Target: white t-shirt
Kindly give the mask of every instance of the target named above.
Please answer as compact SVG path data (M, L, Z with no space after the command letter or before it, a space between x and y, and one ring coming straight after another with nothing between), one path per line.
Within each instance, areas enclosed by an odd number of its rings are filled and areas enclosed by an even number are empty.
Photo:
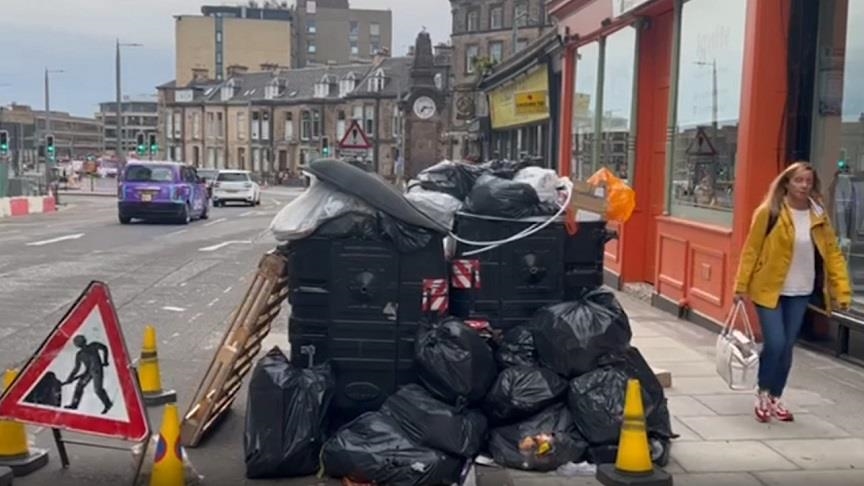
M810 295L814 291L815 273L815 251L811 235L810 209L800 210L790 208L795 230L792 259L781 294L785 296L801 296Z

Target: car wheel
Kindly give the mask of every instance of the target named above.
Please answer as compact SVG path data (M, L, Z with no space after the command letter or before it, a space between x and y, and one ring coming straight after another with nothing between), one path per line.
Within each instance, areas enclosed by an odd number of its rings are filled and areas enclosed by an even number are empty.
M126 225L131 223L131 218L123 215L119 215L118 217L120 224Z
M191 210L188 204L184 205L178 222L185 225L189 224L191 221Z

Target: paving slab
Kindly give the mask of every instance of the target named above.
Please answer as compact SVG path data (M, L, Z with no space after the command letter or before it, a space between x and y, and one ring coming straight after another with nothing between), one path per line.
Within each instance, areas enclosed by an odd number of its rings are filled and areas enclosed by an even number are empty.
M802 468L807 469L859 469L864 470L864 438L846 438L844 439L814 439L765 441L767 445Z
M744 415L748 414L753 410L755 397L752 393L740 393L733 392L713 395L697 395L692 398L703 404L717 414L722 415ZM804 404L794 398L790 398L785 401L790 410L797 414L805 414L810 413L811 408L805 406L809 400L803 400Z
M602 484L592 476L584 476L566 477L559 475L555 472L541 473L516 470L509 470L509 476L514 485L523 486L597 486Z
M728 472L771 471L797 469L796 465L762 443L757 441L704 441L686 443L686 447L673 447L671 453L673 458L687 473L710 472ZM679 484L676 476L675 483Z
M847 486L864 484L864 470L826 470L822 471L768 472L756 473L754 474L765 486Z
M848 437L848 433L842 429L818 417L808 414L797 414L795 422L789 423L774 422L763 424L756 422L752 414L744 415L701 417L680 417L681 421L695 432L707 440L762 440L785 439L839 438Z
M684 395L668 395L668 405L671 415L675 417L702 416L706 416L717 415L714 411L698 400L696 398Z
M651 363L655 361L671 362L692 361L698 361L703 362L707 359L705 355L681 345L675 346L652 346L644 349L640 348L645 358Z
M697 441L703 441L706 439L699 435L685 424L677 417L673 415L671 420L672 422L672 431L680 436L674 441L677 443L681 442L682 443Z
M641 351L645 352L646 349L659 348L682 347L684 346L678 341L672 338L663 336L638 336L634 334L634 337L632 341Z
M738 395L745 395L752 397L753 391L739 391L731 390L723 380L717 376L700 376L698 377L676 377L672 386L667 393L671 395L675 394L694 395L715 394L728 393Z
M747 473L678 473L673 476L674 486L763 486L753 475Z
M662 358L656 359L651 359L648 363L652 366L669 370L675 378L689 376L717 376L715 365L703 359L688 361L668 361Z

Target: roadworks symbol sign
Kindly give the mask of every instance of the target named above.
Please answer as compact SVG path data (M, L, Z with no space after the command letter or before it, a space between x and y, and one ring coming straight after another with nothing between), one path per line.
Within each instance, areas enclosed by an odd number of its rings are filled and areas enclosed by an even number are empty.
M367 150L372 147L369 139L358 121L354 120L349 127L349 128L342 139L339 144L339 149L352 149Z
M106 283L92 282L50 334L0 399L0 418L87 434L138 442L148 439L150 432L145 409L116 313Z

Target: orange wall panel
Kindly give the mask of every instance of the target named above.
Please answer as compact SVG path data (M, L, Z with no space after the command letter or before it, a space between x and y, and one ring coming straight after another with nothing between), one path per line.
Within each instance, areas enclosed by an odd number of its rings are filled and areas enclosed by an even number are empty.
M661 265L658 269L657 280L655 285L657 292L675 302L684 298L687 285L687 259L689 243L687 239L675 234L670 231L665 231L661 228L658 232L657 258Z
M620 276L622 272L622 252L623 250L622 243L624 236L626 226L616 222L610 222L608 225L608 229L618 233L618 238L607 243L604 250L604 264L606 269Z

